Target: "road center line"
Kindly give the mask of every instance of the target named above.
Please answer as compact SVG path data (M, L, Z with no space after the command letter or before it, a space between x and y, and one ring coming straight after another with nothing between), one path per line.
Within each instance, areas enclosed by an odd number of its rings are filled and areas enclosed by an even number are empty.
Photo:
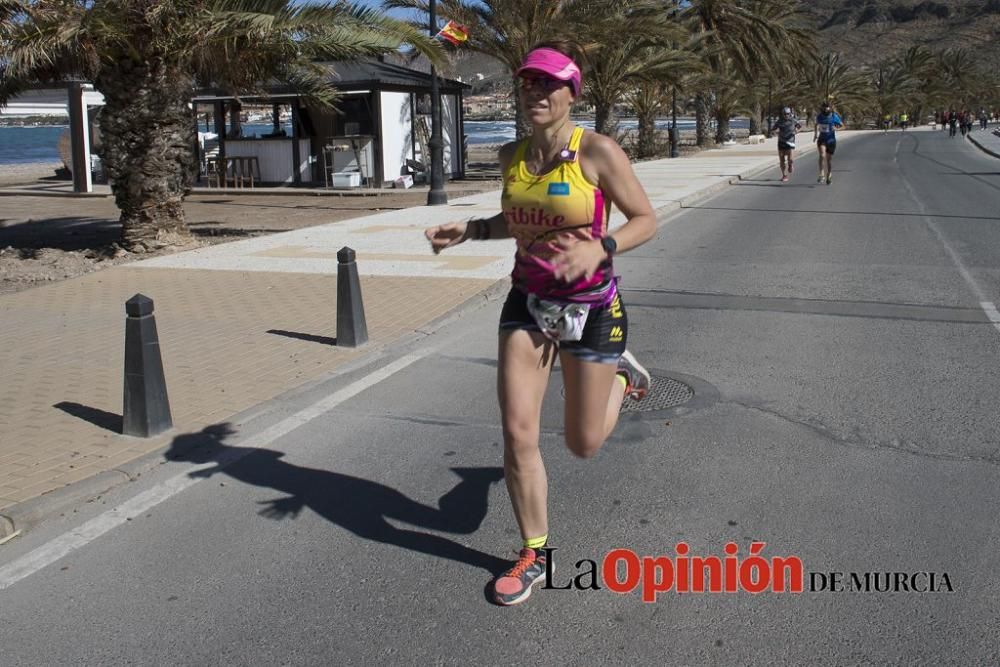
M190 474L204 469L227 466L278 439L405 368L434 351L430 349L407 355L354 382L239 443L240 447L235 452L222 455L215 461L193 467L143 492L74 529L50 541L20 558L0 568L0 591L8 587L100 537L119 525L139 516L203 479Z

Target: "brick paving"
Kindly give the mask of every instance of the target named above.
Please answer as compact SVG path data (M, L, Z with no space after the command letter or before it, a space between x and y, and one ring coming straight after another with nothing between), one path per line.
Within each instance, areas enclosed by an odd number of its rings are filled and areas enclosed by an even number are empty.
M197 431L322 376L365 353L369 348L339 348L334 344L336 329L336 276L258 272L141 269L123 266L0 298L0 355L5 379L0 394L0 422L3 426L3 441L0 445L0 509L113 467L163 446L159 441L120 436L124 342L124 302L138 291L154 299L158 331L175 429L181 432ZM372 345L390 342L440 316L496 281L365 275L361 284Z

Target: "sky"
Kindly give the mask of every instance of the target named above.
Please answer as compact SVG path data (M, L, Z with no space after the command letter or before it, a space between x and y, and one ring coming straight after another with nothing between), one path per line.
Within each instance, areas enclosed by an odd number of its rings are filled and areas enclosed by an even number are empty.
M354 0L355 3L364 6L378 9L381 8L381 0ZM410 18L411 12L408 10L391 10L387 13L393 17L399 19L406 19Z

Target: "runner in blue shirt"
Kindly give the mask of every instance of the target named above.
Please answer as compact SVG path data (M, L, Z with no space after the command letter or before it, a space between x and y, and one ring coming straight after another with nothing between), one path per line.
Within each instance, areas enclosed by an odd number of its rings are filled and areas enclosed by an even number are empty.
M814 134L814 140L817 144L819 159L819 174L817 182L821 184L824 180L824 169L826 184L832 184L832 157L836 148L836 139L835 130L844 126L841 118L832 108L828 101L823 101L820 112L816 119Z

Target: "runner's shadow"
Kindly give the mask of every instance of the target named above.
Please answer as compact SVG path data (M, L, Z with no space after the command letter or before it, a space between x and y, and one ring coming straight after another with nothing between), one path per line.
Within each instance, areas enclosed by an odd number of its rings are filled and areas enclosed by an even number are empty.
M508 562L437 535L393 526L388 519L409 524L417 528L459 534L470 534L478 530L487 513L490 486L503 478L503 469L498 467L450 469L460 478L459 483L439 499L437 508L427 506L392 488L376 482L329 470L301 467L282 461L283 453L271 450L227 446L224 441L235 432L228 422L209 426L199 433L181 435L174 439L166 455L168 459L202 464L213 463L217 465L189 473L193 477L209 477L222 473L247 484L273 489L285 495L265 502L259 512L262 516L276 520L296 518L303 508L309 508L327 520L362 538L482 568L495 576L508 567Z

